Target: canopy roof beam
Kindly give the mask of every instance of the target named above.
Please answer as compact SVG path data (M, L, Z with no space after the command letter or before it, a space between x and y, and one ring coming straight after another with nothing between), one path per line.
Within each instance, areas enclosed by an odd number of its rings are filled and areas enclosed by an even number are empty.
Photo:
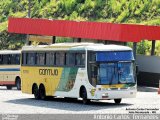
M151 51L151 56L155 55L155 49L156 41L154 40L152 40L152 44Z

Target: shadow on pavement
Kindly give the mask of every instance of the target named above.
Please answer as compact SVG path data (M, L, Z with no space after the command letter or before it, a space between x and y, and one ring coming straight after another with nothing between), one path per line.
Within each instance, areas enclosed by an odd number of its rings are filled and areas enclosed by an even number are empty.
M140 86L138 86L137 89L137 91L142 92L157 92L158 90L158 88L152 87Z
M132 104L123 103L123 99L121 104L117 104L109 102L108 103L109 99L106 103L106 101L93 101L87 105L84 105L82 102L82 100L67 99L63 98L53 98L49 100L44 101L42 100L36 100L33 98L27 98L29 99L25 98L27 99L17 99L6 101L7 103L11 103L16 104L32 106L36 107L40 107L56 109L62 110L75 111L89 111L96 110L109 109L116 108L125 107L125 108L132 105ZM115 102L112 100L111 100L111 101Z
M5 90L10 91L5 87L7 86L0 86L0 90L2 90L7 91ZM14 88L13 86L11 90L14 91L12 90L16 91L20 91L18 90L17 89L14 85Z

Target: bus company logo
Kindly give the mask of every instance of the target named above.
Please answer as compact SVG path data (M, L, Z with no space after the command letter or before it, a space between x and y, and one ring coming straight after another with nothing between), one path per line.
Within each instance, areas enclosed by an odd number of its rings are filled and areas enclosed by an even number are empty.
M58 69L39 69L39 75L49 75L58 76Z

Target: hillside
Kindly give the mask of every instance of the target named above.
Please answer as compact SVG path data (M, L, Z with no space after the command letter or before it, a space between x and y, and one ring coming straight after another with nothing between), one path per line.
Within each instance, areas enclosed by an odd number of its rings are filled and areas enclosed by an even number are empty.
M160 25L160 0L31 0L31 17L34 18L58 19L86 21L102 21L116 23L127 23L131 24L136 23L136 24L155 25ZM7 28L7 20L9 16L20 17L27 17L28 9L28 0L0 0L0 34L0 49L5 49L7 48L12 49L16 49L21 47L24 43L25 35L21 35L9 34L6 32ZM143 42L145 43L143 44L151 44L149 43Z

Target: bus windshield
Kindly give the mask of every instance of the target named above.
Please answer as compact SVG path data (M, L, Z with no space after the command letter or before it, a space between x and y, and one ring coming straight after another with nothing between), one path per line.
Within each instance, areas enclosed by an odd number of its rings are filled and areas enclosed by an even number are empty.
M133 63L131 62L110 62L108 63L100 63L99 66L99 77L98 84L122 84L131 83L135 83L133 71Z

